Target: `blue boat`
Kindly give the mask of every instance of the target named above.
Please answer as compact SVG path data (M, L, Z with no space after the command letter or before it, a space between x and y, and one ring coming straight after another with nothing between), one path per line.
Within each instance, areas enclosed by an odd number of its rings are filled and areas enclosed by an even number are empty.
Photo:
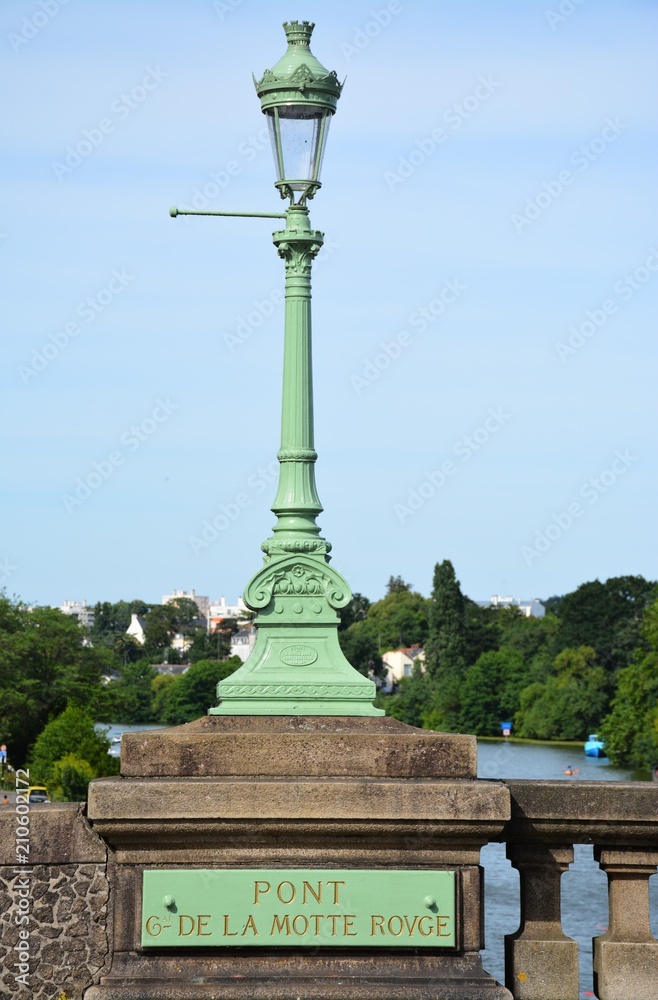
M590 734L587 741L584 745L584 751L587 756L596 757L607 757L603 743L599 738L597 734Z

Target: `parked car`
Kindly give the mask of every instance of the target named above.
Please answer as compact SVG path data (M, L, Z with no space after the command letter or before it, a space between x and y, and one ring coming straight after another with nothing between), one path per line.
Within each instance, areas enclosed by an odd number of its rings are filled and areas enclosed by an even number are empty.
M28 787L28 804L37 804L50 803L50 801L48 790L46 786L41 786L33 785Z

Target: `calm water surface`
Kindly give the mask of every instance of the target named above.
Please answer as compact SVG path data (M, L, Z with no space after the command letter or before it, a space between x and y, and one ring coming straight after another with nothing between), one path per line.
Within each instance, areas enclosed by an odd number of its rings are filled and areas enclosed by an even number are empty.
M606 759L587 758L580 748L478 741L478 776L491 779L514 778L563 780L567 781L618 780L628 781L639 777L635 772L611 766ZM592 938L604 932L608 923L607 879L594 860L592 846L575 844L575 860L569 871L562 877L562 917L564 933L578 941L580 953L581 998L594 997L592 982ZM483 953L483 963L486 970L500 982L504 982L503 936L517 931L520 922L518 876L505 857L505 845L494 844L484 847L481 857L485 870L485 931L487 947ZM658 937L658 874L650 879L651 899L652 933ZM563 774L567 768L578 769L572 777Z

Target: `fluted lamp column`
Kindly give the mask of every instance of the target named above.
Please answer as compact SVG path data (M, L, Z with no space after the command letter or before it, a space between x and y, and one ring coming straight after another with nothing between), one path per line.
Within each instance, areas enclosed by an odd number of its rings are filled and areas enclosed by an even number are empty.
M311 265L323 242L323 234L311 228L307 203L320 187L320 170L329 124L342 89L334 72L328 72L311 53L309 43L314 24L294 21L284 24L289 47L281 60L254 83L269 125L280 195L289 201L284 229L273 233L273 241L285 263L285 319L279 488L272 509L278 519L271 536L261 546L265 555L263 567L251 578L244 592L244 602L256 615L257 640L251 655L241 668L218 685L220 704L209 713L220 715L326 715L371 716L384 714L373 706L375 683L359 674L345 659L338 642L339 611L348 604L352 596L346 580L329 565L331 545L322 537L315 518L323 511L316 489L312 376L311 297Z

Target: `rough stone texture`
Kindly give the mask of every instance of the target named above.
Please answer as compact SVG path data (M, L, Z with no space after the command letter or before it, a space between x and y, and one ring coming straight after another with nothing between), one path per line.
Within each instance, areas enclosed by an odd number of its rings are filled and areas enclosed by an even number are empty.
M601 782L584 782L509 780L504 783L511 792L511 821L503 837L510 842L530 841L569 845L573 843L624 844L652 847L656 845L658 825L658 784L647 782L605 782L605 787L601 788Z
M407 820L427 820L458 824L497 822L501 825L509 818L509 794L501 783L478 781L427 781L415 782L392 780L321 780L166 779L141 780L111 777L97 780L90 785L88 815L97 830L99 821L120 820L180 820L227 819L244 820L264 818L294 820L303 819Z
M109 885L104 864L85 863L57 865L36 865L15 876L13 868L0 867L0 995L3 999L31 997L46 1000L57 999L64 990L68 1000L81 1000L85 988L94 982L109 964L108 915ZM30 958L29 989L15 980L16 945L19 940L19 927L16 922L19 902L17 891L19 881L30 878L30 920L27 926Z
M302 955L291 949L250 955L248 965L238 952L224 952L209 960L191 957L177 971L173 964L167 975L157 974L162 961L154 956L139 957L139 966L135 956L124 956L119 966L122 981L115 985L109 978L85 993L85 1000L233 1000L390 1000L512 1000L507 990L482 973L478 956L420 956L410 953L370 955L364 952L346 956Z
M573 847L566 848L525 843L507 845L507 856L520 874L521 904L521 921L519 930L514 934L505 936L505 953L506 983L516 1000L578 1000L580 995L579 984L578 944L564 935L561 924L560 893L560 878L574 858Z
M30 848L30 861L32 865L51 862L62 864L69 862L106 862L106 847L97 835L92 832L85 819L83 805L79 803L53 803L29 806ZM13 808L5 808L0 813L0 865L14 865L16 856L14 831L15 825L15 813Z
M658 846L652 849L595 847L595 857L608 876L610 915L608 931L593 940L595 990L601 1000L655 1000L658 995L658 941L651 935L648 884L658 865Z
M209 716L188 724L167 730L125 735L122 743L121 774L127 777L211 777L220 776L303 777L476 778L476 739L472 736L441 733L417 729L390 718L241 716Z

